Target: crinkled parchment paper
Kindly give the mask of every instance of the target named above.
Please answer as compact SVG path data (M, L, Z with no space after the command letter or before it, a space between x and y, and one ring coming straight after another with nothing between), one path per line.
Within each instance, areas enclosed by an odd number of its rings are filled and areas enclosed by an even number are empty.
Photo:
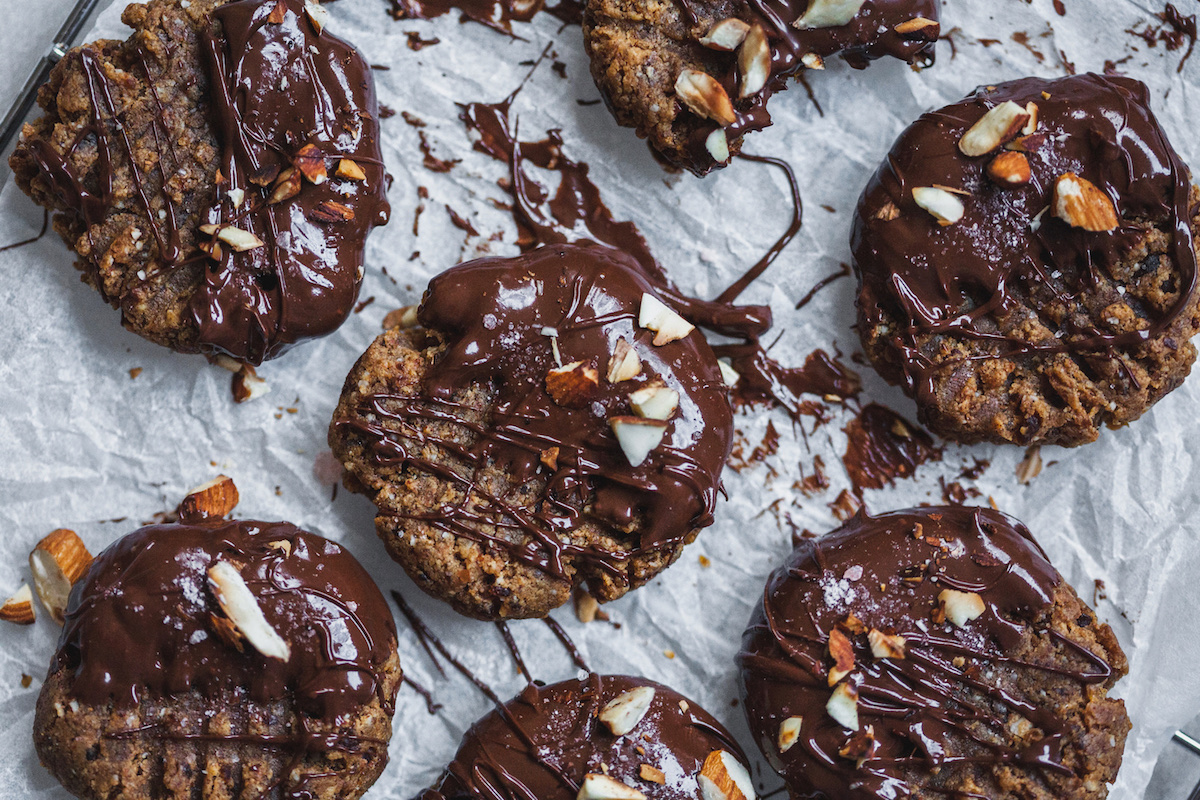
M566 78L543 62L512 106L525 140L562 127L570 157L587 162L616 217L635 220L675 280L687 291L712 297L759 257L786 225L790 210L782 174L765 165L740 162L704 181L664 173L631 131L617 128L602 105L579 105L596 97L577 30L544 15L509 38L448 16L429 22L391 20L381 0L343 0L330 7L334 30L357 44L370 62L391 67L375 74L382 103L421 117L435 156L462 161L446 174L422 167L417 131L398 115L383 122L394 217L370 241L362 299L375 299L333 336L301 347L262 368L272 393L240 407L230 400L229 374L198 357L178 356L129 334L71 266L72 256L55 235L0 255L0 592L12 591L27 577L26 553L55 526L75 528L95 552L178 502L187 489L223 471L237 480L244 518L286 519L344 543L364 562L383 589L401 588L455 652L505 697L521 682L495 628L458 617L418 592L388 559L373 532L371 504L342 490L334 501L326 462L326 428L345 373L377 333L386 311L418 300L429 276L477 253L515 253L512 219L486 201L505 198L496 184L505 167L472 149L455 103L499 100L514 89L549 42ZM1124 29L1144 26L1157 4L1066 1L1066 17L1057 16L1050 0L946 3L943 30L952 30L958 55L942 42L937 67L919 74L891 61L859 73L838 62L809 78L823 117L799 86L773 100L774 127L749 139L747 151L787 157L801 180L806 212L802 233L742 299L773 305L779 339L771 353L783 363L799 364L814 347L854 352L852 279L837 280L800 312L792 307L809 288L849 259L848 234L856 196L900 130L923 111L959 98L977 85L1031 74L1062 75L1066 58L1080 70L1102 70L1107 59L1151 85L1155 109L1187 162L1200 164L1193 105L1200 87L1200 57L1175 74L1183 50L1151 49ZM1199 378L1193 378L1134 425L1077 450L1043 449L1043 473L1024 487L1013 476L1023 452L1016 448L953 448L891 489L867 493L868 508L878 511L942 499L939 478L952 480L977 457L992 464L972 486L1032 528L1058 567L1090 602L1095 581L1104 581L1097 611L1116 629L1130 659L1131 674L1120 686L1134 724L1114 798L1140 797L1170 732L1200 711L1200 618L1200 524ZM769 419L781 433L779 450L763 464L727 474L716 521L666 574L606 609L621 626L577 623L568 608L556 612L595 670L635 673L671 684L725 720L753 752L735 697L733 654L765 576L789 550L792 526L825 532L836 524L828 504L848 483L840 461L851 412L834 404L829 424L797 430L782 413L742 413L736 421L751 451L762 439ZM433 717L410 688L401 690L390 766L369 797L407 799L434 779L487 701L457 675L439 676L401 621L401 648L407 673L432 689L443 710ZM44 614L32 628L0 627L0 799L65 797L37 760L30 738L34 702L59 630ZM513 634L537 678L550 682L577 672L541 621L514 623ZM0 197L0 245L36 234L42 215L10 182ZM864 368L864 400L877 400L912 418L912 404ZM820 455L832 486L822 495L803 497L791 485ZM121 36L120 0L101 17L100 33ZM468 218L481 235L471 238L451 223L446 204ZM415 52L405 45L407 30L442 42ZM412 229L419 185L429 189L417 235ZM760 763L755 773L765 790L779 783Z

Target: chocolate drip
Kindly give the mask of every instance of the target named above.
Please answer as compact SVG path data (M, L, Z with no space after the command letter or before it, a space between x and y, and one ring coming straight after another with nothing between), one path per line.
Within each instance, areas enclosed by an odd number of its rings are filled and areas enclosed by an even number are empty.
M971 342L985 359L1065 353L1119 362L1123 350L1132 349L1167 331L1193 299L1197 275L1190 220L1190 174L1151 113L1146 85L1130 79L1091 74L1052 80L1029 78L980 89L964 101L920 118L902 135L860 198L852 240L854 264L860 283L860 323L866 330L890 324L897 365L886 375L923 401L933 402L937 383L954 364L934 362L924 345L934 336ZM1141 330L1117 334L1100 329L1088 314L1040 321L1056 333L1045 341L1029 341L1011 321L1022 319L1022 296L1034 295L1074 302L1143 240L1150 225L1164 225L1171 236L1170 255L1182 278L1175 301ZM1032 179L1024 186L1001 188L985 176L989 158L968 158L957 148L961 136L990 108L1009 100L1038 106L1038 131L1025 139ZM1049 212L1055 181L1069 171L1085 178L1115 202L1121 225L1112 232L1090 232L1070 226ZM964 217L944 228L912 199L914 187L946 186L966 192ZM878 212L890 203L899 212L893 220Z
M49 227L49 209L43 210L43 219L41 227L39 231L35 236L6 245L0 247L0 253L6 252L12 250L35 243L45 236Z
M210 77L213 123L222 146L221 171L224 178L216 203L206 214L206 223L232 226L254 233L265 245L238 253L225 245L221 258L206 268L204 284L190 305L204 346L255 364L280 354L296 341L329 333L344 321L354 306L363 269L363 244L371 226L385 223L390 212L379 140L377 104L370 67L350 45L326 31L318 31L305 12L304 0L282 0L282 22L272 22L278 0L240 0L216 8L212 16L218 25L204 35L202 48ZM319 184L304 178L295 197L271 204L268 199L281 172L293 166L302 147L314 145L321 165L331 176ZM342 159L350 159L366 174L363 180L341 179L332 174ZM235 205L227 194L232 190L245 192L243 204Z
M530 684L517 697L477 721L465 735L458 753L436 785L422 794L419 800L466 800L471 797L492 800L574 800L586 774L603 772L654 797L666 800L692 800L701 795L696 776L706 757L714 750L726 750L745 762L745 757L724 727L712 716L667 687L639 678L592 674L580 680L568 680L545 688ZM594 717L605 704L624 692L642 686L654 687L655 693L648 710L631 735L615 737ZM652 784L640 776L643 764L662 770L664 784Z
M72 591L52 671L69 670L71 694L86 705L134 708L144 699L198 692L208 697L243 697L259 704L289 698L303 714L333 724L345 720L376 697L390 711L397 682L381 672L394 650L396 634L386 603L358 562L338 545L285 523L214 521L147 526L114 543L96 558L85 577ZM259 603L267 621L290 647L287 661L265 656L247 644L238 650L220 634L222 612L209 587L207 570L220 560L234 565ZM302 743L305 749L324 747L322 734Z
M924 66L932 65L939 29L939 4L934 0L867 0L849 23L841 26L799 29L793 24L804 16L810 4L807 0L735 0L735 16L752 25L759 25L766 34L770 51L770 72L765 87L748 98L738 99L740 81L736 58L730 57L723 72L713 73L734 103L735 121L724 127L727 140L732 142L748 133L769 127L771 120L766 105L771 96L787 87L788 79L800 75L807 67L806 58L821 60L838 54L856 69L863 69L873 60L888 56ZM683 165L699 176L718 166L705 146L708 136L721 126L709 122L693 132L689 145L689 163ZM917 19L928 20L934 24L901 33L895 27ZM686 2L681 2L681 8L693 27L698 21L695 13Z
M966 764L1009 764L1066 774L1061 752L1075 734L1058 717L1056 708L1040 704L1020 689L1020 681L1003 680L994 673L1021 669L1070 681L1074 691L1111 682L1115 671L1101 658L1047 626L1046 615L1062 580L1024 526L1002 513L980 508L938 507L889 513L872 519L861 513L841 528L817 540L804 540L770 579L745 635L738 660L749 723L769 760L781 772L794 794L823 793L831 797L908 798L923 770ZM840 755L854 734L832 720L825 706L830 697L828 654L831 632L837 629L848 637L854 652L853 670L846 679L858 692L859 736L868 729L873 736L863 754ZM936 621L940 593L946 589L979 594L985 611L962 627ZM903 658L876 658L866 643L866 631L873 629L905 638ZM1045 734L1037 744L1022 750L1007 745L1012 713L1024 718ZM775 743L784 717L803 718L795 745L781 754ZM1018 655L1031 637L1046 637L1056 645L1029 657ZM928 791L944 792L932 781Z
M442 338L446 346L427 371L419 396L373 395L362 403L356 419L338 420L365 437L379 463L404 464L462 486L471 503L445 507L420 519L452 534L502 547L513 557L560 578L570 575L569 562L585 562L625 581L624 564L635 555L673 549L697 529L711 524L721 468L729 452L732 415L716 360L702 336L694 334L659 347L651 344L653 333L637 325L642 296L656 291L629 256L607 247L559 245L510 259L488 258L455 267L432 280L417 315L422 325ZM629 413L629 393L656 379L679 394L679 403L663 441L639 467L631 466L610 429L609 419ZM546 375L561 362L581 362L598 371L599 381L584 402L559 405L546 390ZM421 447L430 442L464 460L472 470L462 473L424 458L408 437L431 422L448 422L468 432L473 440L464 446L423 432ZM576 542L564 536L587 518L618 531L638 531L625 549ZM613 383L603 377L620 338L637 350L643 368L636 379ZM497 495L479 480L479 471L494 465L510 474L513 487L531 486L538 494L535 502L510 501L511 490ZM459 399L473 386L494 391L486 424L471 421ZM486 521L523 536L484 533L477 523Z

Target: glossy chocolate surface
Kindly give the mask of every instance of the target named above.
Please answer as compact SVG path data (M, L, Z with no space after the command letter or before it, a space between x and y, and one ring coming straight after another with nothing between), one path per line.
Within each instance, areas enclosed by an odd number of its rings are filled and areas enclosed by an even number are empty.
M546 687L531 684L514 699L477 721L464 737L458 753L436 785L421 794L419 800L466 800L473 797L494 800L575 800L585 774L603 772L650 797L668 800L694 800L701 795L696 776L711 751L725 750L745 763L745 758L724 727L708 713L665 686L640 678L591 674L581 680L569 680ZM618 737L594 717L604 705L625 691L642 686L654 687L655 694L645 715L631 733ZM662 771L664 783L659 784L640 777L643 763Z
M79 60L93 119L62 152L39 139L28 150L62 206L75 212L90 231L114 211L115 161L125 162L137 196L154 270L202 264L204 276L188 302L197 335L185 345L209 354L223 353L253 365L280 354L297 341L333 332L352 311L362 276L364 240L372 227L387 221L386 178L381 159L377 105L370 68L352 46L313 24L302 0L238 0L213 9L208 29L200 31L196 81L204 88L211 125L221 151L209 207L197 215L172 196L166 170L180 161L171 144L171 127L163 120L146 140L132 142L116 100L124 90L88 47L73 51L66 57ZM293 167L301 148L310 145L328 179L297 181L298 193L270 202L282 172ZM149 90L162 115L167 113L163 69L145 50L136 49ZM253 235L263 244L239 251L220 237L227 226ZM94 139L96 158L88 175L79 174L72 160ZM157 169L142 173L135 159L147 145L156 149ZM360 180L335 175L342 158L352 160L364 173ZM141 286L106 299L136 306ZM136 276L143 284L157 277L150 271ZM209 233L181 229L212 225Z
M1098 657L1053 632L1043 632L1073 654L1069 661L1055 660L1037 665L1017 659L1033 619L1048 609L1062 579L1022 524L994 510L956 506L921 508L869 517L861 513L837 530L818 539L801 541L785 563L771 575L745 635L738 658L746 711L757 743L797 796L819 793L838 798L905 798L911 793L906 771L962 764L1013 764L1019 767L1060 771L1063 743L1075 735L1045 703L1040 704L992 676L999 669L1018 667L1069 680L1078 690L1110 680L1112 669ZM834 720L825 707L831 696L829 642L834 631L850 640L854 655L853 669L843 681L857 690L858 735L869 729L874 735L863 753L841 754L855 734ZM947 589L980 595L983 613L959 627L939 616L941 593ZM1006 728L1014 712L1044 731L1044 738L1024 750L1006 746ZM867 644L869 630L904 637L904 658L878 658ZM782 753L777 742L781 723L794 715L803 719L796 742Z
M720 474L731 444L732 412L715 356L699 330L660 347L651 344L654 334L637 323L643 294L659 294L632 259L618 251L590 244L548 246L515 258L486 258L454 267L432 280L419 310L419 322L447 344L425 375L419 396L373 395L362 402L356 420L340 420L365 436L379 463L404 463L477 493L479 507L446 506L423 520L451 533L505 547L511 556L561 578L566 557L592 562L623 580L621 565L635 554L674 548L694 530L711 524ZM493 496L471 473L461 474L425 459L394 434L397 425L411 428L446 420L476 435L469 448L441 441L476 470L495 464L518 486L535 479L544 483L537 501L513 508L504 496ZM680 395L663 440L640 466L631 466L609 426L611 417L632 415L629 394L656 379ZM562 405L546 389L546 375L560 363L583 362L598 371L598 384L584 401ZM575 544L561 538L588 517L636 534L627 550ZM476 385L494 391L489 418L483 426L465 419L454 398ZM620 338L636 349L642 370L634 379L613 383L606 379L609 362ZM472 523L477 519L495 520L527 535L517 542L487 534ZM365 422L371 416L385 424Z
M101 553L72 591L52 671L70 670L69 690L82 704L131 708L147 698L163 699L196 691L207 697L245 698L260 703L292 699L301 713L332 723L344 720L377 697L390 712L393 697L384 697L383 667L395 651L396 634L388 604L361 565L339 545L285 523L215 520L150 526L123 537ZM269 623L291 649L287 661L263 655L243 640L240 651L218 630L225 617L209 584L208 569L219 560L235 565Z
M304 0L284 0L283 22L269 21L278 0L240 0L216 8L214 29L203 40L212 96L212 117L223 151L220 168L228 182L219 186L220 202L208 212L206 222L232 225L255 234L265 246L240 253L225 246L221 260L206 269L204 284L191 303L203 345L253 363L278 355L292 342L333 332L352 311L362 276L365 238L371 227L387 222L386 180L379 143L378 110L370 68L350 44L315 26L306 13ZM276 204L267 202L279 173L292 166L301 148L314 144L329 177L319 184L303 178L297 196ZM365 180L344 179L334 174L342 158L352 160L365 174ZM245 203L235 208L227 192L240 189L246 193Z
M933 398L938 368L921 346L933 334L973 341L996 357L1068 352L1114 356L1166 331L1190 301L1196 286L1196 261L1190 225L1190 175L1151 112L1147 86L1133 79L1088 74L1053 80L1029 78L980 89L963 101L921 117L901 135L860 199L852 238L853 260L860 284L860 323L866 330L888 324L899 364L888 366L889 376L920 398ZM1182 281L1177 302L1140 331L1117 334L1098 327L1093 315L1076 315L1045 323L1059 328L1053 340L1033 342L1001 327L997 320L1021 318L1018 313L1031 295L1070 300L1093 286L1096 272L1106 272L1142 242L1148 225L1162 226L1171 238L1170 252ZM1025 186L1000 187L984 173L993 155L970 158L958 150L960 137L992 107L1009 100L1038 105L1037 131L1023 140L1032 176ZM1057 178L1070 171L1091 182L1114 201L1121 224L1110 232L1091 232L1068 225L1049 211ZM964 217L944 227L912 200L914 187L944 186L963 191ZM890 202L899 213L892 220L880 212Z

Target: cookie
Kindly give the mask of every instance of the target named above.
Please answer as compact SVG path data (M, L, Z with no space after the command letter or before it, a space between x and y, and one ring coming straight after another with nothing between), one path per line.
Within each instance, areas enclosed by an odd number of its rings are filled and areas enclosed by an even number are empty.
M59 646L36 706L34 739L39 758L71 794L83 798L111 800L156 797L284 798L360 798L386 766L395 696L401 679L393 620L382 595L356 560L338 545L285 523L211 521L143 527L103 551L72 591Z
M121 19L135 31L127 41L103 40L73 49L56 65L38 98L46 114L26 127L10 162L18 185L37 203L56 211L54 227L75 252L83 279L121 312L124 327L150 340L184 353L224 354L252 365L281 354L293 343L334 331L353 309L362 275L364 242L372 226L386 222L389 212L379 140L377 105L370 68L353 48L324 29L325 11L302 0L154 0L127 7Z
M584 583L601 602L614 599L657 576L712 519L720 475L732 441L732 413L720 366L703 336L666 304L630 256L597 245L545 247L514 258L486 258L454 267L432 280L417 313L418 328L386 330L368 349L348 375L329 432L329 445L345 467L345 486L370 497L377 506L376 529L390 552L419 586L467 615L483 619L540 617L569 599L573 587Z
M537 798L541 800L634 800L651 797L667 800L738 800L729 787L736 786L746 800L756 800L744 755L722 724L694 703L665 686L640 678L592 674L544 687L531 684L509 703L478 720L466 733L456 756L435 785L420 795L418 800L467 800L471 798Z
M687 169L700 176L727 164L740 149L744 135L771 125L766 101L805 69L823 69L825 58L839 54L857 69L882 56L893 56L912 64L931 65L939 30L939 4L934 0L788 0L768 6L756 0L587 0L583 18L584 42L593 79L618 123L635 129L668 165Z
M1118 427L1133 421L1186 378L1197 353L1190 341L1200 327L1196 288L1195 211L1200 195L1151 110L1146 85L1132 79L1088 74L1053 80L1030 78L979 89L965 100L921 117L901 135L858 202L852 237L853 263L859 281L858 326L865 353L882 376L916 398L920 421L936 433L961 442L1078 445L1096 440L1101 426Z
M1023 524L993 510L957 506L913 509L869 517L861 513L822 539L804 541L770 577L744 637L738 659L744 705L752 733L770 764L782 775L793 797L942 799L949 797L1038 800L1103 800L1117 773L1130 724L1122 701L1106 697L1128 666L1113 633L1059 576Z

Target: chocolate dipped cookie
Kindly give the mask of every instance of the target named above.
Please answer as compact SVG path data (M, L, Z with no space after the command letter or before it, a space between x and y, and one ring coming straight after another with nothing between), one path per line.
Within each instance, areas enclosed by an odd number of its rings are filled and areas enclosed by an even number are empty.
M1117 774L1130 724L1122 702L1106 696L1128 668L1115 636L1055 570L1023 524L995 510L957 506L914 509L870 517L862 513L825 537L802 542L770 578L743 638L738 660L743 700L751 730L766 758L785 780L792 796L876 800L942 800L947 797L1037 800L1103 800Z
M858 327L866 355L884 378L903 387L917 402L920 421L942 436L961 442L1078 445L1096 440L1101 426L1119 427L1133 421L1185 379L1197 354L1191 340L1200 327L1196 286L1196 206L1200 198L1188 172L1151 111L1147 87L1133 79L1088 74L1052 80L1029 78L982 88L963 101L923 116L902 134L859 200L852 237L853 264L859 281Z
M507 704L478 720L467 732L455 757L436 784L419 796L418 800L525 800L636 800L651 797L666 800L756 800L745 757L727 730L707 712L669 688L641 678L592 674L546 687L531 684Z
M584 42L596 84L618 123L636 130L668 165L687 169L699 176L727 164L747 134L771 125L766 101L804 69L822 69L826 58L839 54L855 67L864 69L871 60L890 55L912 64L930 65L940 30L937 0L788 0L768 3L761 0L587 0L583 20Z
M720 366L704 337L670 307L629 256L604 246L548 246L514 258L486 258L453 267L432 281L415 316L416 327L389 329L370 346L348 375L329 432L330 447L345 467L346 488L368 495L377 506L376 529L391 554L421 588L465 614L482 619L539 617L567 601L573 588L583 583L601 601L613 600L663 571L712 519L722 469L732 441L732 413Z
M354 48L326 30L326 10L303 0L154 0L128 6L121 19L135 31L127 41L103 40L72 49L56 66L38 98L46 114L26 127L10 162L18 185L39 204L56 212L54 226L75 253L83 279L121 312L123 325L149 340L184 353L224 354L253 365L278 355L295 342L333 332L352 311L362 276L364 243L371 228L387 221L386 179L380 152L377 105L370 68Z
M385 769L395 697L401 678L393 616L376 586L355 559L338 545L286 523L199 521L145 527L117 541L98 556L71 593L60 643L37 703L33 735L39 758L71 794L92 800L130 800L155 797L290 798L358 798Z

